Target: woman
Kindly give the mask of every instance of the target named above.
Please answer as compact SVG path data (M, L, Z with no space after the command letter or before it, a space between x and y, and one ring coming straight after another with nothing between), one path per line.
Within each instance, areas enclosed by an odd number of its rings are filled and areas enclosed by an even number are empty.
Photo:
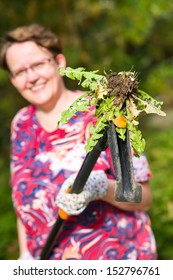
M78 112L77 116L71 118L68 123L56 128L62 112L66 109L83 93L78 91L72 91L66 88L62 77L58 72L58 67L66 67L66 60L61 48L59 38L49 30L37 24L32 25L20 27L6 34L1 47L1 67L9 72L10 80L13 85L18 91L30 104L18 112L12 121L11 132L11 175L12 197L17 218L20 254L20 259L38 259L45 244L49 234L58 216L59 207L63 208L70 215L64 224L62 230L52 251L50 259L134 259L156 259L156 251L155 242L147 213L152 201L152 196L149 184L151 175L145 155L138 158L133 157L134 173L135 178L142 186L142 201L138 203L117 202L114 198L116 183L109 149L101 153L94 169L91 173L82 193L78 195L66 193L67 186L73 183L75 175L78 171L85 157L85 152L84 148L86 140L89 134L88 130L89 124L93 121L94 109L86 113Z

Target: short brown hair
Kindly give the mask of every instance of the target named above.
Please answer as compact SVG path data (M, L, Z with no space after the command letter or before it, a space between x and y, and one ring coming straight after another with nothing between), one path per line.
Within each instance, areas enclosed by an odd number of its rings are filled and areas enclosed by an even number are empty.
M6 54L7 50L12 44L16 43L29 41L33 41L37 44L49 50L53 55L57 55L58 53L62 53L62 49L60 40L58 36L49 29L42 26L38 24L30 24L32 25L22 26L17 28L11 31L7 32L5 36L1 38L0 57L0 67L6 70L9 70L8 67L6 60Z

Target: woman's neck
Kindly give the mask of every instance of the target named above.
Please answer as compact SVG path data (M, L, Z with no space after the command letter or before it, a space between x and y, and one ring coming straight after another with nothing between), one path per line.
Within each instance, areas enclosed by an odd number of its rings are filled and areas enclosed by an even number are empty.
M69 90L66 89L56 102L55 101L51 104L47 104L47 106L39 108L36 108L36 113L38 120L43 128L47 131L49 132L53 132L57 127L58 119L59 121L61 117L61 113L65 110L67 110L74 101L80 96L81 96L82 92L73 92Z

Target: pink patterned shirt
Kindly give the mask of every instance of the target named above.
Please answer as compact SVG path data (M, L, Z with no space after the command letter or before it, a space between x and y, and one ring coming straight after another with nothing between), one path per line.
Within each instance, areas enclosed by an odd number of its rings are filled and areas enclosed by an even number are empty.
M26 229L28 251L36 258L39 258L48 236L58 216L58 208L55 202L58 193L64 180L71 174L78 171L85 157L85 152L84 148L88 134L88 128L93 119L94 110L88 113L79 113L70 119L68 123L63 125L51 133L44 130L38 122L33 104L18 111L12 123L11 134L11 175L12 197L15 210L18 216L22 221ZM125 259L156 259L156 252L155 241L150 224L150 220L147 214L139 211L135 212L123 211L103 201L100 200L91 202L83 212L79 215L70 217L64 222L62 232L59 236L49 259L75 259L92 260ZM136 181L141 182L151 179L151 175L145 155L138 158L133 157L134 173ZM109 178L115 178L109 148L102 152L94 169L103 169Z

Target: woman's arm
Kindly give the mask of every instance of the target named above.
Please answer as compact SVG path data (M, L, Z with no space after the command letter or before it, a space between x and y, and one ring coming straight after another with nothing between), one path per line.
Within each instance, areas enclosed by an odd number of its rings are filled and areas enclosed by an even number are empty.
M21 220L18 217L17 220L17 228L18 234L19 250L20 256L25 253L28 249L27 248L26 238L24 225L23 225Z
M114 180L110 180L110 179L108 180L109 184L107 194L101 199L111 204L116 207L120 208L121 210L134 211L139 210L143 211L147 211L149 208L152 202L152 196L150 186L148 181L144 182L141 183L142 189L142 201L139 203L121 202L116 201L115 199L116 185L116 181Z
M20 256L19 256L18 260L34 260L33 256L32 256L27 247L26 237L25 228L22 222L18 217L17 220L17 225L18 235L19 251Z

